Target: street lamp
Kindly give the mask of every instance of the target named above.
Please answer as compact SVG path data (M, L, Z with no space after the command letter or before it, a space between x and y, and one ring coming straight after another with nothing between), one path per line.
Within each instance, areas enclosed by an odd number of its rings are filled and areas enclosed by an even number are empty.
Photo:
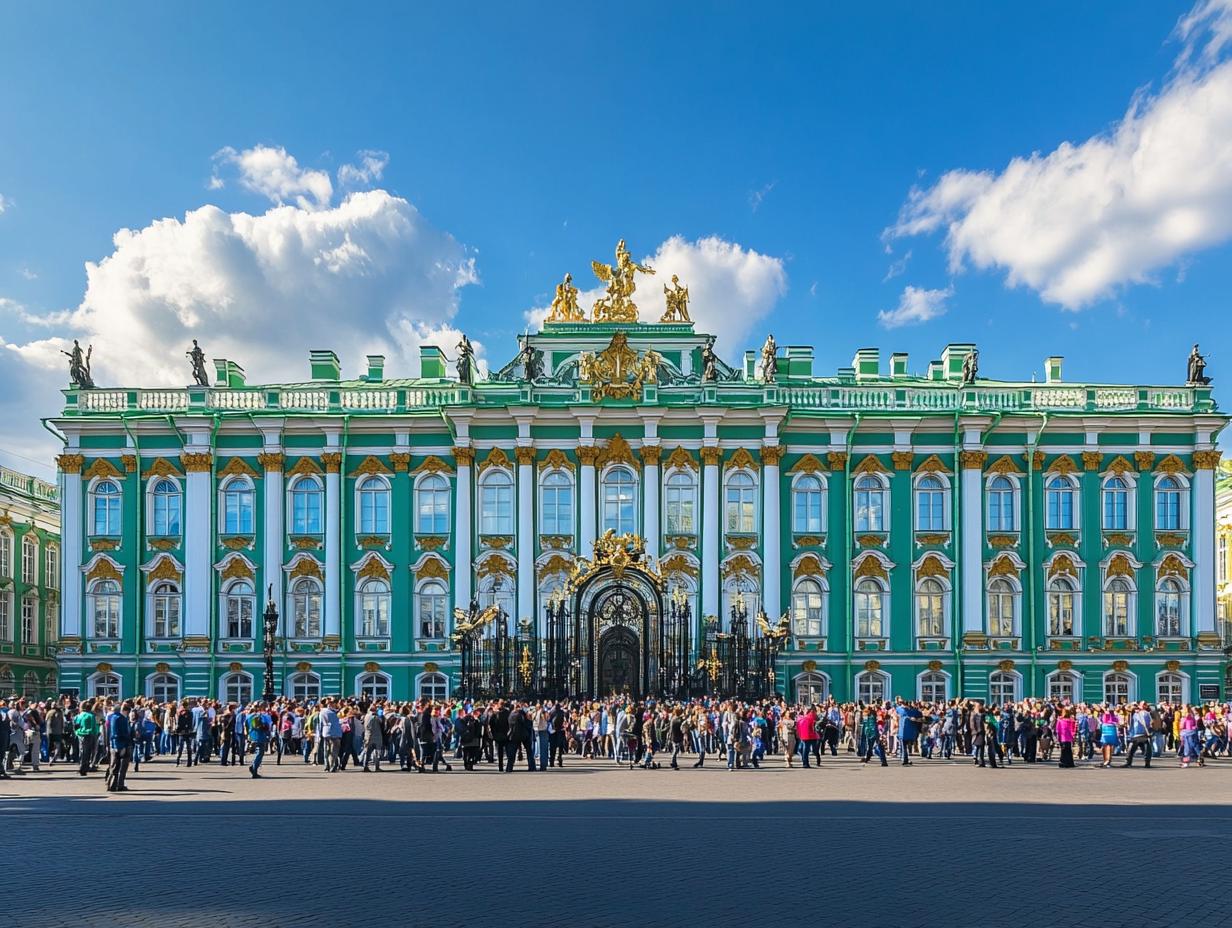
M279 619L278 609L272 595L272 583L268 589L268 600L264 615L264 629L263 646L265 665L263 693L263 700L268 703L272 702L275 694L273 662L275 643Z

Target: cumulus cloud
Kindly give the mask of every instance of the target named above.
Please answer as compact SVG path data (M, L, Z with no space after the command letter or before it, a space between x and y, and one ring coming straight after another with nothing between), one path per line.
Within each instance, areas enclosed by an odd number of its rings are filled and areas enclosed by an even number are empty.
M924 289L908 285L904 289L896 308L889 310L883 310L878 313L878 320L883 327L889 329L925 323L944 314L947 310L946 302L953 294L952 288L940 289Z
M288 153L285 148L259 145L240 151L226 146L214 154L215 172L210 181L210 189L219 189L226 184L218 169L234 169L242 187L269 199L276 204L293 203L303 209L316 209L328 207L333 195L333 187L328 173L322 170L301 168L296 158Z
M715 334L718 352L730 354L742 350L751 331L770 311L787 290L787 275L782 258L765 255L715 236L689 241L680 236L673 236L662 243L654 253L639 261L656 269L655 277L638 275L638 288L633 297L643 319L657 320L666 309L663 286L670 283L673 273L690 289L689 309L698 331ZM579 305L588 312L593 303L603 292L602 284L579 294ZM536 327L541 326L548 311L546 305L525 312L526 321ZM574 285L583 285L591 275L587 268L584 273L574 272Z
M1067 309L1078 310L1128 284L1151 282L1155 273L1193 253L1232 239L1232 59L1232 0L1203 0L1177 24L1176 36L1183 46L1174 68L1157 92L1140 92L1111 130L1077 143L1065 142L1050 152L1013 158L1002 171L951 170L931 186L912 189L886 239L945 231L944 245L952 271L967 266L1004 271L1009 286L1025 286Z
M0 196L0 215L8 208L9 202L1 193Z
M381 179L384 171L389 162L389 154L383 151L363 150L358 153L356 163L342 165L337 172L338 181L341 185L347 187L365 186Z

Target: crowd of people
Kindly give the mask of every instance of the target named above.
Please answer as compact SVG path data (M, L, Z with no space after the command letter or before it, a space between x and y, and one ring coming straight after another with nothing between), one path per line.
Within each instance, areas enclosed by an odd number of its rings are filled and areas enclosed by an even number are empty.
M1132 766L1140 754L1144 766L1171 754L1181 767L1204 766L1209 759L1232 756L1228 733L1232 704L1182 705L1139 702L1115 706L1064 703L1033 699L996 706L968 699L932 703L905 699L877 704L792 704L779 698L753 703L717 698L682 701L611 699L589 701L455 700L402 702L358 697L298 701L284 698L241 705L197 697L164 704L140 697L125 700L63 697L55 699L0 698L0 779L57 765L74 764L82 778L101 771L108 792L127 791L127 777L155 759L188 767L205 764L242 767L256 780L266 759L320 766L325 772L396 770L423 773L478 769L547 771L577 760L654 769L703 768L709 759L731 771L760 769L768 763L810 769L849 753L862 764L967 759L975 765L994 769L1013 764Z

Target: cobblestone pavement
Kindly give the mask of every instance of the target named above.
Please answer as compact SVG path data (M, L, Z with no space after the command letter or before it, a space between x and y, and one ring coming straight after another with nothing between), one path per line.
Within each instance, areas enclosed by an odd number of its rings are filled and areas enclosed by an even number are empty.
M262 926L295 925L569 926L746 925L816 923L900 926L1108 924L1156 926L1215 923L1225 905L1203 876L1222 886L1224 853L1232 819L1232 763L1181 771L1170 758L1149 770L1015 765L1000 771L973 768L968 762L917 762L912 768L863 766L842 754L816 770L786 769L776 757L761 771L729 771L709 761L704 769L642 771L574 760L561 770L501 776L493 768L428 775L347 771L329 776L298 761L266 766L263 780L252 781L243 768L178 769L163 760L143 766L123 796L105 794L99 775L84 779L64 767L0 783L0 841L9 904L0 908L0 926ZM100 881L96 894L84 890L82 878ZM265 871L269 889L256 889Z

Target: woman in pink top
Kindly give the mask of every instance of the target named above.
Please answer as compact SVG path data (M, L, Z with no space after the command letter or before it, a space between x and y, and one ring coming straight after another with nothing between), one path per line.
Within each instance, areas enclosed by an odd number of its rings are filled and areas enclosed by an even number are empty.
M1060 747L1060 758L1059 767L1064 768L1074 768L1073 748L1076 732L1076 723L1073 717L1073 709L1065 706L1055 724L1056 737Z
M816 750L818 737L816 729L817 716L815 708L810 708L807 712L800 715L796 722L798 745L804 768L810 767L809 753ZM818 753L817 762L820 766L820 758Z

